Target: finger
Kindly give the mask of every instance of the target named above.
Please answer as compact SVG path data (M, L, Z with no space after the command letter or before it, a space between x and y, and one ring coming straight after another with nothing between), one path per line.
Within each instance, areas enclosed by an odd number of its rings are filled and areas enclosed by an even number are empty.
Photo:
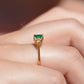
M30 29L26 29L28 28L22 30L22 31L26 31L29 30L29 32L26 32L29 33L28 37L29 35L29 40L25 39L25 44L28 40L29 43L33 43L34 42L33 39L30 38L32 38L34 34L42 33L44 36L44 43L54 43L58 45L65 45L72 46L76 48L80 51L83 56L84 54L84 45L83 47L84 39L84 26L77 21L77 20L70 19L68 20L62 20L50 22L49 23L47 22L42 24L44 25L40 24L35 26L30 27ZM23 37L28 38L26 36L28 35L25 33ZM24 41L23 39L22 43Z
M58 45L64 45L71 46L71 45L79 50L81 53L82 54L84 55L84 51L83 53L84 49L83 45L84 41L84 26L77 21L72 19L68 19L70 20L64 20L54 21L43 23L36 25L32 26L29 28L22 29L16 32L15 32L1 36L0 39L0 44L11 43L25 44L25 43L29 44L27 43L34 43L33 39L33 35L36 34L41 34L41 32L44 36L44 41L42 42L47 43L54 43Z
M60 72L54 70L39 66L33 65L24 64L20 63L11 62L7 61L2 61L1 59L0 64L0 75L1 73L0 78L0 83L3 84L66 84L66 82L63 76Z
M84 5L84 4L83 0L82 1L78 0L73 0L75 1L69 0L67 1L64 2L64 0L60 5L61 7L66 8L69 10L69 9L73 11L78 11L76 12L84 13L84 7L83 9ZM66 5L65 6L65 4L66 4Z
M72 47L60 46L62 47L58 46L58 47L54 45L42 45L41 50L41 65L44 66L57 70L61 72L65 75L67 79L70 83L71 84L84 84L84 59L76 49ZM37 64L37 58L38 60L37 55L38 57L37 52L34 46L32 45L12 45L1 47L0 52L1 56L0 58L3 59L14 61L20 62L33 64Z
M28 27L27 28L30 26L44 22L49 21L57 20L64 19L72 18L76 19L82 23L83 25L84 23L84 14L83 13L79 13L77 12L71 11L67 9L59 7L55 7L45 13L38 17L34 20L22 28Z

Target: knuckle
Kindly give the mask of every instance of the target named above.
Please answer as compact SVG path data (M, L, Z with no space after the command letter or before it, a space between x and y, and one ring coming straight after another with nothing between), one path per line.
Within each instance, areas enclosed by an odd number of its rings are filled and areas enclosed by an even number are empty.
M74 28L80 26L81 24L78 20L71 18L72 19L68 19L67 22L69 25L69 26L73 28L74 26Z
M69 21L67 22L74 24L78 24L79 22L75 19L71 18L67 20Z
M57 83L58 84L66 84L66 81L62 73L61 72L57 72L57 73L54 79L56 81L55 84Z
M70 69L71 68L74 68L78 63L79 65L81 61L83 57L82 57L80 53L76 48L72 47L68 47L63 51L65 51L65 55L63 59L64 61L65 66L68 67L70 67L68 68L67 69L67 73ZM67 52L66 53L66 51L67 51Z
M81 54L80 53L76 48L72 47L67 47L67 49L69 56L68 54L68 59L72 59L70 61L76 60L74 61L76 61L80 59L81 58Z

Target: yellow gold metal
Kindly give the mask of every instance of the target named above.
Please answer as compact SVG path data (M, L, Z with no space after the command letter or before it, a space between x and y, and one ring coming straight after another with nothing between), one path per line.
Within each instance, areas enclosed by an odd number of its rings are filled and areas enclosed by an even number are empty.
M35 44L37 48L38 52L38 60L37 64L40 65L41 65L41 61L40 54L40 48L42 44L43 38L44 37L38 38L36 38L34 37Z

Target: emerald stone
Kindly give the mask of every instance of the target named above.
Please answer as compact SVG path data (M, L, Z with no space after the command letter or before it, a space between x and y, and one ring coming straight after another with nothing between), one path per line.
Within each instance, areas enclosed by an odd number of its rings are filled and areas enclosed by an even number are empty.
M42 38L44 36L42 34L38 34L33 36L36 38Z

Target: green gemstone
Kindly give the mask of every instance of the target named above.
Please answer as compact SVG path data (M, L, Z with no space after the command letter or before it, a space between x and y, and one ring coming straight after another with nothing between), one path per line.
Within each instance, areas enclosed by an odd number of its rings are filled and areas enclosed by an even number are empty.
M38 34L33 36L36 38L42 38L44 36L42 34Z

